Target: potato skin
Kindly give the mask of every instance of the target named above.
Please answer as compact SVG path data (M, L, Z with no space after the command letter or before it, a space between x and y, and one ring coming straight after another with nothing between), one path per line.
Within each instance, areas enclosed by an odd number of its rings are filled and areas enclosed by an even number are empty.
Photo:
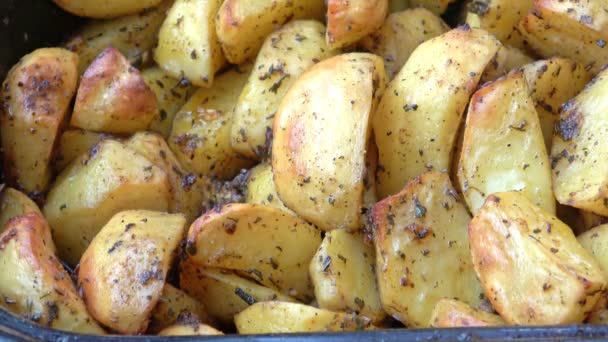
M156 305L151 313L150 322L148 326L147 333L155 334L174 325L179 325L181 319L187 317L190 319L195 319L200 322L209 322L210 319L204 307L200 302L183 291L167 283L163 287L161 295Z
M191 324L175 324L164 329L158 333L158 336L199 336L220 335L224 335L222 332L216 329L211 326L204 324L197 324L199 325Z
M37 204L23 193L13 188L5 187L0 194L0 233L5 229L8 222L14 217L30 213L35 213L43 216ZM44 240L53 242L50 236ZM52 249L53 253L55 252L54 243L52 247L48 247ZM50 230L48 230L49 234Z
M161 296L168 270L172 263L175 252L186 228L186 218L181 215L142 210L122 211L112 217L93 240L81 258L78 271L78 285L82 290L84 300L91 315L98 321L114 331L123 334L135 334L145 332L153 309Z
M437 302L430 319L430 326L437 328L470 327L485 327L507 325L500 316L470 307L468 304L457 300L445 298Z
M84 17L97 18L101 19L118 17L137 13L158 5L163 0L52 0L61 8L73 14Z
M39 196L47 191L52 175L50 164L53 157L55 142L59 135L75 92L78 80L78 56L67 50L59 48L44 48L36 50L22 58L9 72L0 91L0 133L2 138L4 177L9 184L33 197Z
M490 195L481 209L469 225L469 233L471 253L475 270L483 286L485 295L495 309L507 323L522 325L568 324L581 322L598 301L607 283L597 262L577 241L571 229L552 215L538 208L523 194L513 191Z
M50 236L50 229L43 216L33 212L10 219L5 230L0 237L0 295L3 299L0 303L1 307L17 315L36 322L44 326L64 331L87 334L105 334L104 330L97 324L89 314L70 277L59 260L54 254L54 246Z
M381 26L388 13L388 0L327 0L327 27L326 40L328 45L332 48L341 48L356 42L362 38L375 31Z

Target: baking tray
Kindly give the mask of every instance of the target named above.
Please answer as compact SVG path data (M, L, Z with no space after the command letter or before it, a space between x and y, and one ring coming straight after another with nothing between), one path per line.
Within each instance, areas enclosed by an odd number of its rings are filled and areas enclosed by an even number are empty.
M273 342L284 341L288 342L349 341L355 342L377 340L389 342L398 341L498 341L506 340L523 341L608 341L608 326L576 325L555 327L524 327L433 329L415 330L401 329L370 331L350 333L331 333L245 336L231 335L216 337L171 337L171 341L215 340L225 342L243 342L264 341ZM65 38L67 33L73 32L83 21L65 13L53 5L51 0L0 0L0 79L3 79L7 71L20 57L38 47L52 46ZM39 340L68 342L95 341L103 342L116 341L118 336L88 336L61 332L44 328L0 309L0 341L6 340L35 341ZM125 342L138 342L149 341L154 342L167 341L168 337L135 336L120 338Z

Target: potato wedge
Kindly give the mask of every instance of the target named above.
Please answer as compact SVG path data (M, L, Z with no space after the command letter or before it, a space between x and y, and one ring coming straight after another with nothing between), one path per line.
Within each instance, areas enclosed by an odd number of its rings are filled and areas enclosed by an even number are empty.
M149 130L160 133L165 139L169 137L175 115L186 102L194 91L194 88L187 82L175 79L165 74L163 70L157 67L152 67L142 71L142 77L151 90L155 93L158 101L158 111L149 126Z
M499 42L485 31L461 27L421 44L412 54L405 65L388 86L373 119L373 127L379 155L378 190L378 198L384 198L401 190L406 183L429 169L446 170L450 167L450 160L456 134L470 96L476 88L481 75L486 66L494 57L500 46Z
M470 27L483 29L492 34L503 43L517 48L524 49L524 44L522 34L517 30L520 20L533 8L534 0L521 0L517 1L505 0L485 0L483 1L473 1L469 2L467 8L466 22Z
M240 334L259 334L282 333L311 332L338 331L353 331L362 330L368 328L373 328L368 320L350 314L334 312L309 306L303 304L273 301L256 303L235 316L235 323L237 330Z
M327 0L327 26L326 41L328 46L332 48L341 48L352 44L358 41L362 38L377 30L383 23L388 13L388 0L351 0L347 1L341 0Z
M306 71L292 86L283 99L275 117L273 130L274 136L272 155L272 164L277 191L285 205L302 217L325 231L341 228L356 230L361 227L360 214L363 203L366 151L371 133L371 117L384 90L386 79L382 59L375 55L363 53L351 53L337 56L321 62ZM328 145L328 141L341 142Z
M215 25L216 32L226 59L233 64L241 64L256 57L267 36L284 24L293 19L323 19L324 4L323 0L276 0L270 1L264 0L260 1L242 0L225 0L217 13Z
M441 18L429 10L422 8L415 8L390 14L379 29L361 40L360 44L365 50L380 56L384 58L386 72L389 80L392 80L401 69L410 56L417 47L425 41L440 35L448 31L449 27Z
M104 133L100 133L76 129L71 129L63 132L58 142L57 150L54 162L55 170L60 173L63 170L73 161L90 150L93 146L102 140L112 138L112 135Z
M297 20L289 23L269 35L262 46L246 85L239 96L235 111L231 134L232 147L239 153L253 159L264 159L270 152L271 133L274 116L280 103L287 91L303 72L318 62L338 54L340 50L328 48L325 42L325 26L318 22L311 20Z
M184 215L142 210L128 210L114 215L91 242L81 259L78 271L78 285L82 290L87 309L96 320L116 332L123 334L135 334L145 332L152 312L163 292L166 276L180 241L185 233L186 221Z
M198 89L176 115L173 124L172 130L168 140L169 145L181 163L188 169L200 175L214 176L224 180L232 179L241 169L253 166L253 162L237 154L231 146L231 129L234 118L233 110L238 97L246 83L249 72L250 65L243 68L234 68L218 76L211 88L202 88Z
M462 151L458 168L458 180L468 207L472 213L476 214L488 196L493 193L513 190L520 191L537 205L551 214L555 214L555 201L552 190L550 163L544 142L539 120L522 72L516 71L478 90L471 99L466 122Z
M361 316L369 318L375 323L380 323L386 315L382 307L376 283L375 264L375 254L373 246L366 244L361 233L350 233L343 229L338 229L326 233L321 245L310 264L309 271L315 290L315 296L320 308L338 312L354 312Z
M552 149L553 188L555 196L560 203L589 211L604 216L608 216L608 145L604 143L604 134L608 125L608 118L605 114L608 110L608 103L605 99L608 89L608 68L595 77L593 81L578 95L562 106L559 119L556 123Z
M599 299L606 285L606 281L597 262L578 242L570 228L553 216L534 205L525 195L513 191L490 195L481 209L469 225L469 234L471 253L475 270L483 286L486 297L504 320L509 324L530 325L564 324L581 322Z
M408 0L389 0L389 13L393 13L403 11L407 9L409 4L408 5Z
M274 181L272 167L269 163L261 163L251 169L248 179L245 203L264 205L278 208L295 215L295 213L285 206L278 195Z
M23 193L13 188L5 187L0 194L0 233L5 229L8 222L12 218L30 213L35 213L43 216L37 204ZM45 239L47 241L53 241L50 237ZM53 244L52 252L54 253L55 249ZM50 230L48 230L49 234Z
M84 17L97 18L111 18L134 14L138 13L158 5L163 0L52 0L61 8L73 14Z
M559 110L562 105L577 95L591 79L591 75L583 66L568 59L557 57L545 60L541 60L522 66L530 94L535 103L536 110L538 114L544 138L547 151L551 151L554 127L559 115Z
M184 317L188 317L191 320L196 320L198 323L203 322L209 322L209 316L204 307L199 301L185 293L185 292L166 283L156 305L151 313L150 321L147 329L147 333L155 334L174 325L180 325Z
M429 10L438 15L443 14L447 9L450 3L456 2L456 0L404 0L408 3L409 7L423 7Z
M308 265L321 242L320 231L303 220L276 208L247 204L229 204L216 211L207 212L193 223L189 230L187 244L188 260L206 267L214 267L242 272L261 284L275 289L301 300L310 300L313 292L312 285L308 277Z
M200 336L219 335L224 335L222 332L208 325L202 324L197 324L193 322L188 322L185 324L176 324L166 328L157 334L160 336L192 336L196 335Z
M585 232L577 237L579 242L597 261L604 274L605 279L608 279L608 225L604 224L604 225L597 226ZM605 292L587 317L586 323L597 324L604 324L608 323L608 296Z
M1 307L17 315L51 328L71 332L89 334L104 334L104 330L98 325L88 313L84 304L72 282L70 277L54 254L54 249L49 226L40 214L32 212L21 216L17 216L9 221L4 232L0 237L0 295L3 299L0 303Z
M156 95L148 86L137 69L133 68L119 50L109 46L91 64L82 77L78 91L70 124L75 127L87 130L112 133L133 133L147 128L158 111Z
M0 91L0 99L2 106L0 110L0 131L3 153L4 177L9 184L33 197L39 197L47 190L52 176L51 163L53 156L53 147L59 135L77 87L78 77L77 68L78 56L64 49L56 48L42 48L24 56L9 72Z
M130 209L144 209L162 211L167 211L170 200L170 187L166 174L145 158L117 141L109 139L100 142L91 149L89 153L80 157L60 174L50 190L43 212L52 229L60 257L71 265L77 264L82 254L99 230L118 212Z
M213 83L215 73L224 65L225 61L216 33L214 18L223 0L176 0L169 11L160 29L158 37L158 45L155 51L154 59L157 63L168 75L178 79L184 79L199 87L210 87Z
M488 82L492 82L505 75L511 71L533 62L533 59L521 50L504 44L498 51L493 60L486 67L479 83L483 85Z
M374 206L372 213L376 253L376 265L378 285L383 306L387 313L410 327L428 327L432 312L437 302L444 297L457 298L473 306L480 304L481 286L475 275L469 251L469 244L466 233L470 217L464 205L459 198L446 173L431 171L409 182L401 192L385 199Z
M473 308L464 302L452 299L445 298L438 301L431 316L430 323L430 327L442 328L465 327L480 327L499 326L506 325L506 323L500 316Z
M234 316L256 302L262 302L276 300L287 302L296 302L296 300L275 290L239 276L230 271L218 269L202 267L190 262L182 262L180 266L180 285L183 290L204 304L205 307L210 316L217 320L225 326L232 326Z

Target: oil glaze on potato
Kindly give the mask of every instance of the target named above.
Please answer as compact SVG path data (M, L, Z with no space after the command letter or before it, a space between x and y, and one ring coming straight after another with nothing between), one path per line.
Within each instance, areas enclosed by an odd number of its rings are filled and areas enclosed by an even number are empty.
M65 270L59 259L55 256L53 243L50 239L50 229L42 216L36 213L30 213L10 219L4 232L0 237L0 295L3 299L0 303L0 307L20 316L47 327L64 331L87 334L104 334L104 330L97 324L89 314L72 281L70 276Z
M360 211L363 203L366 151L371 133L371 117L383 92L386 79L382 59L374 55L362 53L353 53L336 56L321 62L306 71L292 86L283 99L275 117L273 132L274 136L272 155L273 172L278 194L287 207L325 231L341 228L355 230L361 228Z
M388 12L388 0L327 0L327 31L326 38L328 46L335 48L340 48L356 42L362 38L375 31L382 25Z
M481 285L475 276L469 250L469 242L466 235L470 217L464 205L459 198L446 173L428 172L409 182L402 191L377 203L372 212L376 257L377 278L382 304L387 313L410 327L427 327L433 310L437 302L444 297L457 298L473 306L480 304Z
M99 18L112 18L137 13L153 7L159 4L163 0L52 0L61 8L73 14L84 17Z
M457 300L444 298L437 302L432 314L430 321L430 326L437 328L471 327L486 327L507 325L500 316L477 309L475 309L463 302Z
M83 255L78 270L78 284L82 291L87 308L93 317L105 326L121 334L135 334L145 332L151 313L161 296L169 267L171 266L175 252L186 228L186 219L181 215L142 210L122 211L112 217L93 240Z
M496 54L501 44L493 37L482 30L460 27L423 43L415 50L399 73L388 86L373 119L373 127L379 154L379 164L383 166L378 173L378 198L384 198L401 190L406 183L429 169L440 171L449 169L456 134L470 96L476 88L480 77L486 66Z
M303 220L276 208L247 204L229 204L218 210L209 211L194 222L190 228L187 242L188 260L206 267L220 268L242 272L263 285L276 289L285 294L304 300L312 297L312 285L308 276L308 265L321 242L320 231Z
M42 48L24 56L9 72L0 92L0 131L2 138L4 177L9 184L31 195L38 196L46 191L51 180L51 163L53 155L53 147L59 136L75 92L78 80L78 56L64 49L56 48Z
M483 286L485 295L495 309L507 323L522 325L568 324L581 322L599 299L606 285L606 281L597 262L579 243L569 227L550 214L537 207L523 194L516 192L505 192L490 195L481 209L469 224L469 234L471 253L475 270Z

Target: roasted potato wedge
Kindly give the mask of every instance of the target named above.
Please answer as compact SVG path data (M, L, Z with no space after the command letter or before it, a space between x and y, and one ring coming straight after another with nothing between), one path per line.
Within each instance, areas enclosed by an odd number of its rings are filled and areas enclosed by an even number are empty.
M446 173L431 171L409 182L402 191L377 203L373 208L372 215L376 253L377 280L382 304L387 313L410 327L427 327L435 305L442 298L457 298L473 306L480 304L481 286L475 275L469 251L469 244L466 233L470 217L464 205L460 200Z
M503 43L518 48L524 48L523 37L517 28L520 21L532 8L534 4L534 0L520 0L516 1L506 0L486 0L482 1L473 1L469 2L467 8L466 23L471 27L483 29L492 34Z
M564 324L582 322L586 315L595 305L605 288L606 281L596 260L579 244L570 228L553 216L534 205L524 194L513 191L490 195L481 209L469 224L469 234L471 253L475 270L483 286L485 295L494 308L507 323L525 325Z
M158 101L158 111L150 124L149 129L156 132L160 133L165 139L169 137L175 115L186 102L194 91L194 87L187 82L175 79L169 76L161 69L157 67L152 67L142 71L142 76L147 85L155 94Z
M605 128L608 124L608 118L605 114L608 110L608 103L605 99L608 92L608 69L606 69L596 76L590 84L586 86L582 92L562 106L559 119L556 123L552 149L553 188L555 196L560 203L586 210L604 216L608 216L608 151L608 144L604 143Z
M249 72L251 66L246 66L242 69L234 68L218 76L211 88L201 88L195 92L185 105L176 114L168 141L169 145L181 163L188 169L200 175L214 176L224 180L231 179L243 168L253 166L253 162L237 154L231 146L231 129L234 118L233 110L238 97L246 83Z
M58 173L63 170L73 161L90 150L93 146L102 140L112 138L112 135L104 133L100 133L76 129L70 129L72 130L67 130L62 133L58 143L56 156L54 161L55 169Z
M223 0L176 0L169 11L160 29L158 37L158 45L155 51L154 59L157 63L168 75L178 79L184 79L199 87L210 87L213 83L215 73L224 65L225 61L216 33L214 18Z
M6 227L8 221L14 217L24 215L30 213L35 213L43 216L37 204L23 193L13 188L5 187L0 194L0 234ZM46 241L53 241L49 234L49 238L45 238ZM54 244L51 249L54 254L55 251ZM50 229L48 231L50 235Z
M403 0L408 3L409 7L423 7L429 10L438 15L443 14L446 10L450 3L456 2L456 0Z
M241 64L255 57L262 46L265 39L276 29L293 19L322 19L324 8L324 0L275 0L271 1L231 0L225 0L217 13L215 27L222 49L227 60L233 64Z
M431 316L430 323L430 327L442 328L465 327L478 327L501 326L506 324L500 316L473 308L464 302L452 299L445 298L438 301Z
M1 307L17 315L51 328L71 332L90 334L104 334L104 330L91 318L70 277L54 254L54 248L49 227L44 218L39 213L31 212L24 215L15 217L9 221L4 232L0 237L0 295L3 299L0 303Z
M246 203L256 204L274 207L284 210L295 215L295 213L285 206L278 195L274 181L272 167L269 163L261 163L251 169L248 179L246 195Z
M57 48L42 48L24 56L9 72L0 91L0 131L3 153L4 177L8 183L34 197L38 197L47 190L52 176L51 162L53 157L53 147L59 135L77 87L78 77L78 56L65 49Z
M138 13L158 5L163 0L52 0L61 8L73 14L84 17L97 18L111 18Z
M373 119L373 127L379 154L379 164L383 166L378 173L378 197L384 198L401 190L406 183L429 169L439 170L448 170L457 131L470 96L476 88L481 75L487 65L495 56L500 46L499 42L485 31L463 27L459 27L420 45L412 54L402 69L388 86Z
M425 41L440 35L448 31L449 27L441 18L429 10L422 8L416 8L390 14L379 29L361 40L360 44L366 50L384 58L386 73L389 80L392 80L401 69L412 53L417 47Z
M363 53L353 53L336 56L321 62L306 71L292 86L283 99L275 117L273 130L274 136L272 155L274 178L278 194L287 207L325 231L341 228L356 230L361 227L360 212L363 205L364 181L366 173L366 151L371 133L371 118L383 93L386 80L382 59L375 55ZM341 142L328 145L328 141Z
M362 38L377 30L383 24L388 12L388 0L351 0L347 1L341 0L327 0L327 30L326 37L327 45L332 48L341 48L352 44L358 41Z
M343 229L337 229L326 233L321 245L310 264L309 271L315 290L315 296L320 308L338 312L354 312L370 319L375 323L380 323L386 315L382 307L376 283L374 247L365 243L362 233L350 233Z
M605 279L608 279L608 225L604 224L593 228L578 236L577 239L582 246L594 256L603 272ZM608 324L608 297L605 292L587 317L587 322L593 324Z
M170 214L153 211L139 210L122 211L113 216L92 241L80 260L78 272L78 284L81 289L88 311L99 322L116 332L123 334L135 334L145 332L152 312L163 292L166 276L180 241L185 233L186 225L185 217L179 214Z
M357 317L356 315L334 312L297 303L270 301L266 302L256 303L235 316L235 323L237 330L240 334L258 334L281 333L312 332L337 331L353 331L373 328L368 319Z
M222 332L208 325L204 324L197 324L194 322L188 322L180 324L176 324L166 328L160 332L159 332L158 336L192 336L196 335L200 336L219 335L224 335Z
M312 285L308 276L308 265L321 242L320 231L303 220L276 208L249 204L229 204L216 211L207 212L193 223L189 230L187 244L188 260L206 267L220 268L242 272L261 284L275 289L301 300L310 300L313 293Z
M132 67L119 50L109 46L91 64L82 77L78 90L70 125L87 130L112 133L133 133L147 128L158 111L158 105L155 93L147 85L138 70Z
M232 326L234 316L256 302L260 302L277 300L285 302L296 302L296 300L275 290L239 276L230 271L199 266L193 263L187 262L182 262L180 269L180 285L182 289L201 302L205 307L210 316L217 320L225 326Z
M533 59L521 50L507 45L503 45L499 49L493 60L486 67L479 83L483 85L488 82L492 82L505 75L511 71L533 62Z
M235 110L231 134L232 147L239 153L248 157L256 159L262 159L270 153L269 147L274 116L280 103L287 91L303 72L321 60L331 57L339 53L339 50L328 48L325 42L325 27L321 23L311 20L300 20L289 23L269 35L262 46L246 85L240 95Z
M156 305L151 313L151 316L147 331L149 333L155 334L173 325L179 325L183 322L183 318L186 317L192 320L196 319L197 322L209 322L209 317L204 307L200 302L183 291L166 283Z
M115 140L108 139L102 141L93 147L88 154L82 155L60 174L50 190L43 212L50 224L60 257L71 265L77 264L82 254L100 229L118 212L131 209L141 209L167 211L170 203L170 185L166 174L147 159Z
M555 214L555 201L552 190L550 163L544 142L542 131L534 103L530 96L523 73L516 71L478 90L471 99L466 121L462 151L458 168L458 180L468 207L472 213L476 214L488 196L493 193L513 190L520 191L537 205L551 214Z

